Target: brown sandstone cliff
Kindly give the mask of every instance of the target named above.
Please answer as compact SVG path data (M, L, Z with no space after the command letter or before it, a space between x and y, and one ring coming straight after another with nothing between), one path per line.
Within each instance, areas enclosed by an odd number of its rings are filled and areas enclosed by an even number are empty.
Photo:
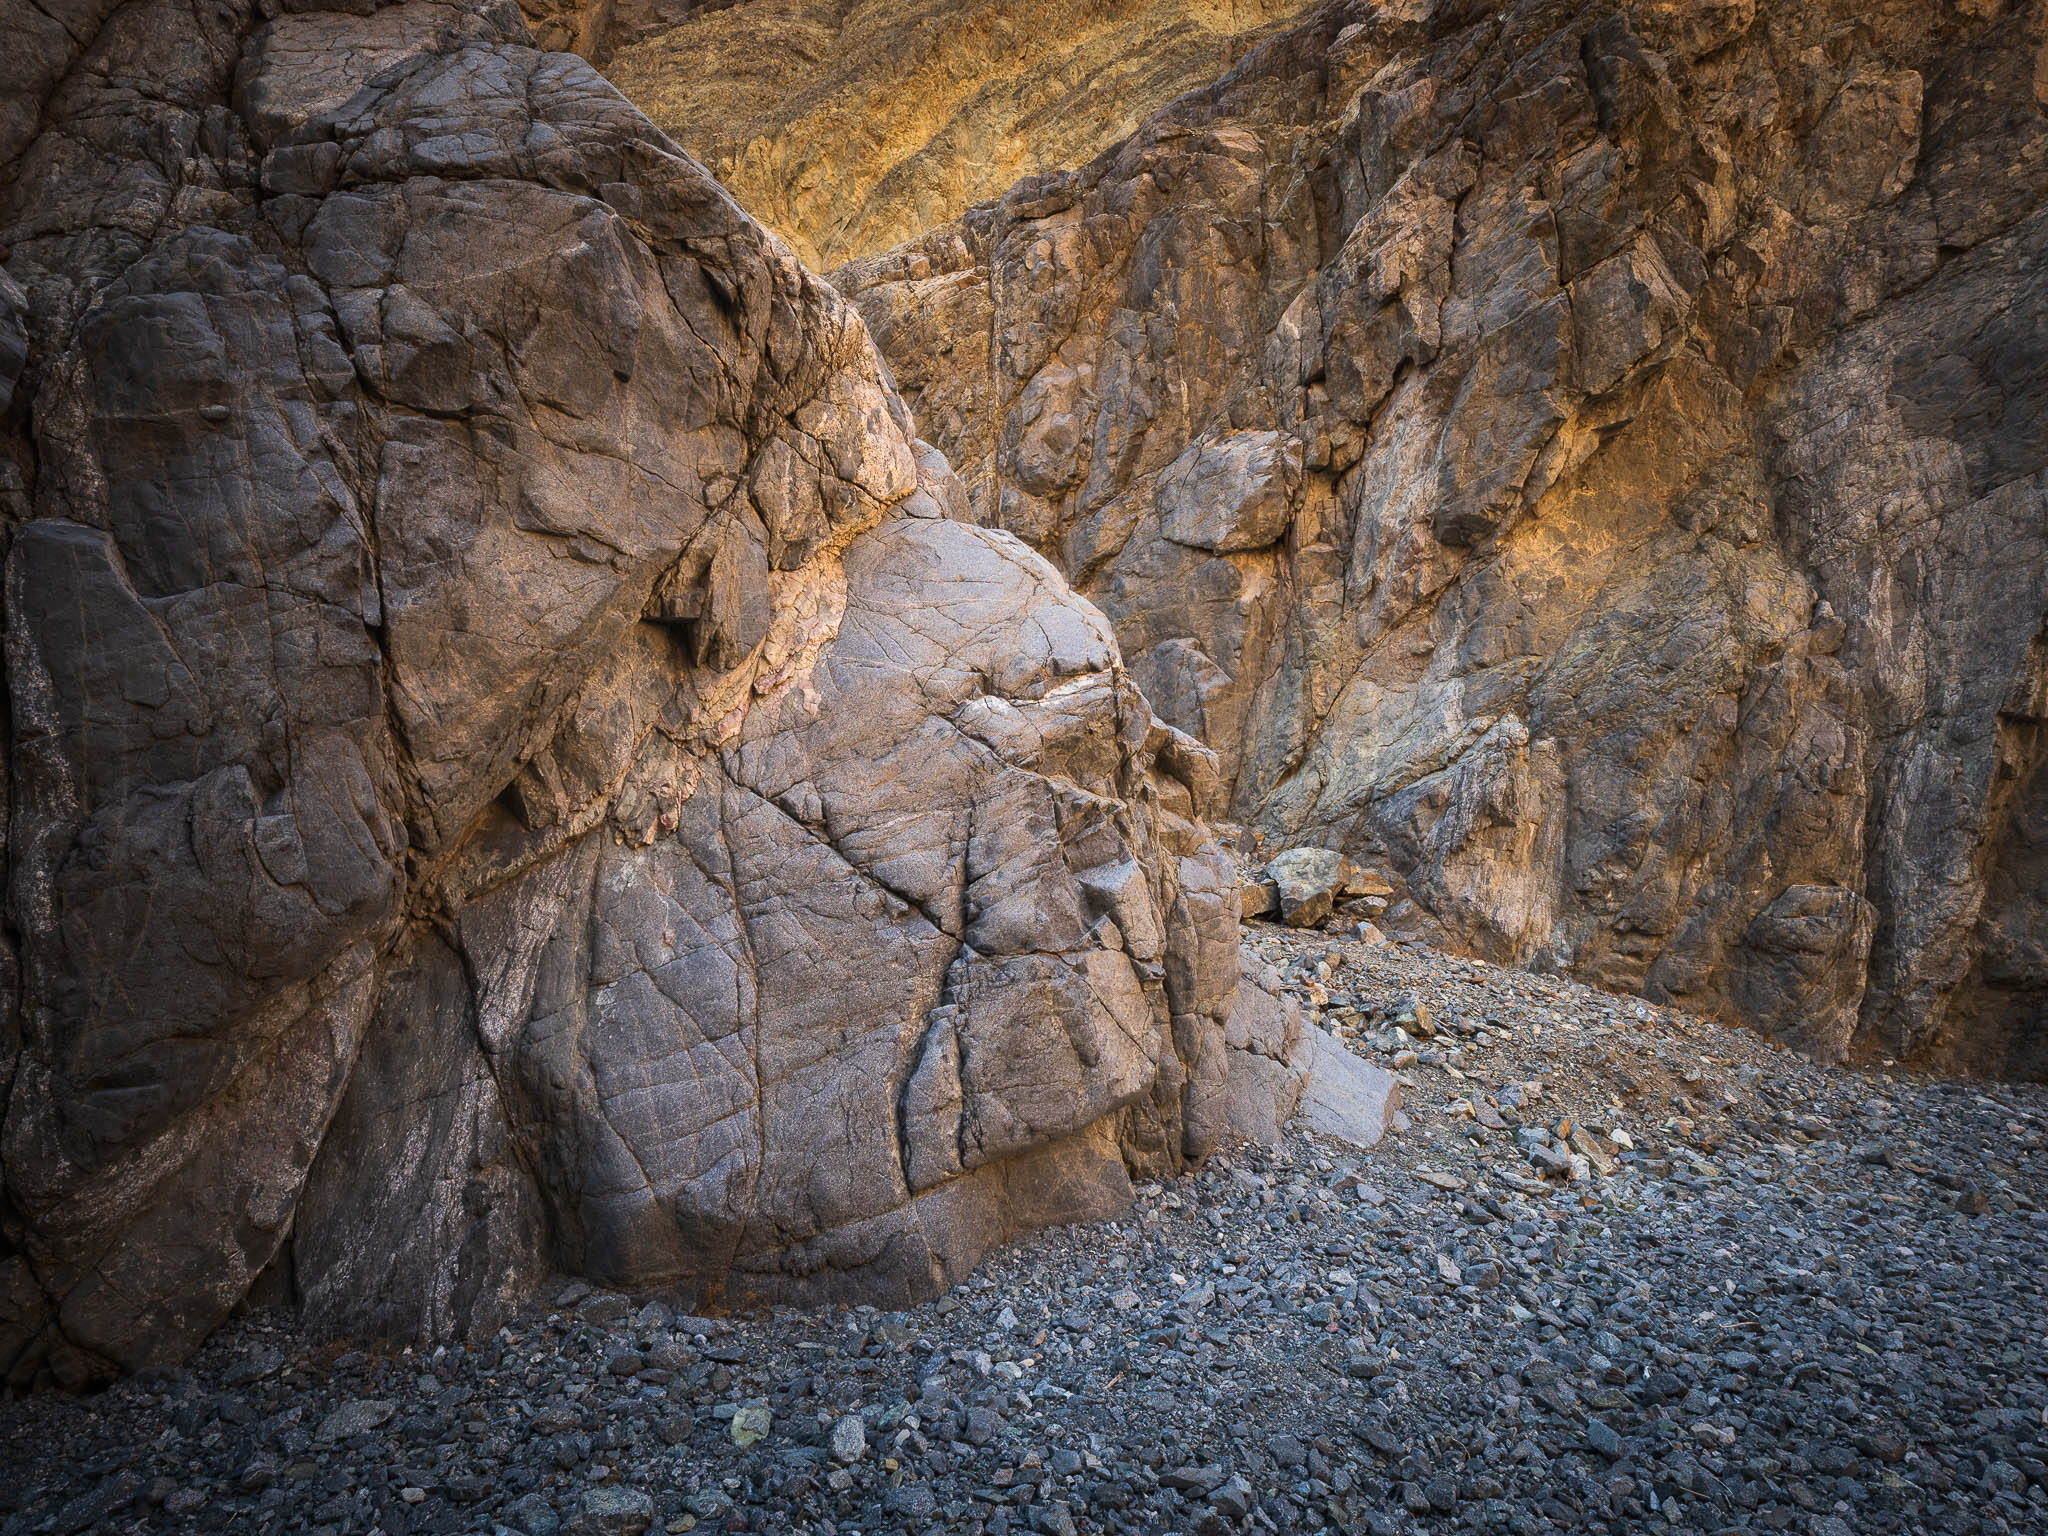
M6 890L0 959L0 1367L11 1381L78 1381L186 1354L259 1280L330 1327L433 1334L490 1323L549 1267L711 1299L909 1297L947 1282L1011 1230L1117 1208L1130 1175L1199 1158L1225 1129L1226 1031L1238 993L1235 881L1198 814L1216 779L1206 752L1152 718L1100 614L1014 538L941 515L965 499L942 458L916 442L859 319L577 57L535 51L513 6L425 1L341 10L85 0L57 23L23 10L0 96L0 551L4 551Z
M1857 1047L2034 1075L2048 1071L2048 218L2048 35L2035 0L1518 0L1330 4L1081 169L1037 176L896 250L840 269L921 424L962 473L976 517L1031 542L1105 609L1154 707L1220 753L1235 815L1275 835L1360 851L1395 878L1397 930L1744 1019L1828 1057Z

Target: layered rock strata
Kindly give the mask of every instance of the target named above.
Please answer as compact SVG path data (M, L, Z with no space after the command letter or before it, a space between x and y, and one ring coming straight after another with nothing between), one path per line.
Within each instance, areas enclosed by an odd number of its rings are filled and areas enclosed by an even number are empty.
M255 1287L333 1328L436 1334L490 1323L548 1268L725 1303L928 1294L1013 1230L1120 1208L1130 1176L1199 1159L1226 1127L1226 1030L1237 992L1236 876L1200 820L1218 781L1210 753L1153 718L1100 615L1014 537L945 517L965 493L912 430L856 315L577 57L536 51L510 4L411 3L333 11L107 0L12 50L1 129L0 508L4 508L7 866L0 1154L0 1365L11 1380L75 1382L183 1355Z
M959 468L977 516L1044 551L1109 614L1140 684L1166 719L1217 749L1235 816L1290 843L1341 847L1395 876L1392 930L1744 1020L1829 1059L1856 1048L2021 1073L2048 1072L2048 479L2048 219L2048 45L2041 6L1993 1L1860 4L1751 0L1409 0L1327 6L1081 169L1035 177L893 252L840 269L927 434Z
M517 0L535 45L543 50L573 52L604 69L619 51L684 22L699 13L733 4L736 0Z
M1221 74L1261 36L1309 9L1310 0L837 0L742 0L649 35L609 56L608 71L621 88L807 262L820 267L875 253L951 218L969 204L1000 194L1021 175L1083 162L1130 132L1154 109Z

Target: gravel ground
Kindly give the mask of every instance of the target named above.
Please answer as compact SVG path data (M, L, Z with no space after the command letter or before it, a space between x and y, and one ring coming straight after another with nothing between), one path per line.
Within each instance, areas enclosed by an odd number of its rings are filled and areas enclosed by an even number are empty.
M233 1323L188 1368L131 1380L92 1398L0 1402L0 1533L179 1528L245 1531L838 1532L1610 1531L2048 1532L2048 1091L1819 1069L1746 1035L1631 1000L1418 949L1350 943L1255 925L1246 938L1340 1037L1404 1074L1410 1124L1371 1155L1299 1137L1280 1148L1242 1147L1177 1185L1145 1187L1129 1220L1047 1233L1001 1252L949 1297L907 1313L837 1312L710 1320L572 1285L491 1339L431 1351L313 1345L257 1315Z

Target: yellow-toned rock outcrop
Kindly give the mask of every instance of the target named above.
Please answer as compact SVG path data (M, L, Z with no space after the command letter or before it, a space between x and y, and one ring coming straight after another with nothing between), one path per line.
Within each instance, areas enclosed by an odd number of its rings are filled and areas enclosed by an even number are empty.
M1309 8L1304 0L1128 0L1050 0L1028 5L1017 0L762 0L706 13L610 56L611 77L655 122L706 163L748 210L786 238L809 265L822 269L886 248L952 218L968 205L998 195L1025 174L1084 163L1173 97L1217 79L1261 36Z

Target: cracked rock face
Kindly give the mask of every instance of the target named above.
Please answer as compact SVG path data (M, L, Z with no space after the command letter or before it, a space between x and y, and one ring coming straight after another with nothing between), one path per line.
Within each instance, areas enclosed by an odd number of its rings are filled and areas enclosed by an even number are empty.
M924 431L960 470L975 515L1044 551L1104 610L1160 715L1217 750L1233 815L1289 845L1339 847L1394 879L1390 930L1750 1022L1828 1059L1857 1048L2023 1074L2048 1074L2048 640L2047 350L2048 39L2040 6L1725 0L1331 3L1079 170L1035 177L914 241L833 274L865 315Z
M721 1301L903 1298L933 1291L1012 1231L1120 1208L1131 1171L1168 1171L1205 1154L1224 1126L1226 1027L1237 993L1236 875L1201 823L1220 784L1209 753L1152 717L1101 615L1015 537L947 518L966 498L941 457L916 441L859 320L578 58L535 51L514 8L413 2L361 13L92 4L6 62L40 111L0 121L6 282L0 284L8 823L0 1361L12 1379L70 1382L183 1356L256 1285L334 1328L436 1333L486 1325L549 1268Z

